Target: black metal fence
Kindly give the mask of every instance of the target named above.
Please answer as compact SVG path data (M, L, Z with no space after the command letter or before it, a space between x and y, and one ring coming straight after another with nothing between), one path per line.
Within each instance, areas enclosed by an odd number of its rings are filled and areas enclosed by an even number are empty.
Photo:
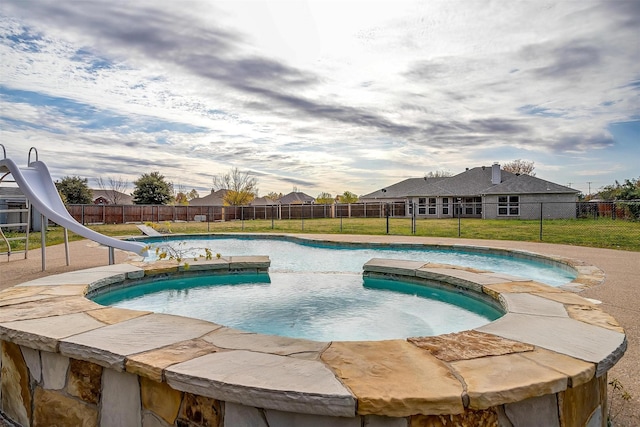
M418 206L402 202L390 203L379 202L323 205L212 206L103 205L70 205L68 209L74 218L84 224L195 222L207 223L202 232L256 231L370 234L386 234L537 241L640 250L640 201L593 202L495 203L470 203L454 202L448 205Z
M563 219L587 219L640 220L640 201L622 201L620 202L547 202L501 204L480 202L474 203L453 202L445 205L420 205L397 202L390 203L380 202L322 205L314 204L304 204L248 206L119 205L67 205L68 211L76 220L84 225L176 221L196 222L273 219L284 220L303 219L350 218L367 218L400 217L422 219L452 219L459 218L540 220Z

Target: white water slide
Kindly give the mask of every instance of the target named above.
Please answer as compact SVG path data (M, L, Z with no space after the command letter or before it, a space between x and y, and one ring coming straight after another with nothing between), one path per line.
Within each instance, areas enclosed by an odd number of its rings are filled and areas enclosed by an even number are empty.
M77 234L106 246L136 253L140 255L144 255L146 245L142 243L117 239L102 234L88 228L79 223L70 215L60 197L46 165L42 161L29 162L28 167L18 167L15 162L8 158L0 159L0 176L10 172L18 186L38 212L59 225Z

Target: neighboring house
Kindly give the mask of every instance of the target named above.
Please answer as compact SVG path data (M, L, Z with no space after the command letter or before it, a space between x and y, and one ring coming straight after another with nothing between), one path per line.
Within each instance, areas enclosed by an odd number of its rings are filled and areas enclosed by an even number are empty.
M265 206L274 205L278 203L272 199L265 197L260 197L255 199L249 203L249 206Z
M190 206L224 206L224 198L229 190L221 189L216 191L212 190L210 194L206 196L192 199L188 202Z
M304 193L300 192L291 192L278 200L277 203L282 205L297 204L314 204L315 198Z
M408 179L388 187L363 196L359 201L364 202L378 201L391 202L404 201L407 205L406 214L411 216L415 205L417 217L432 218L471 217L490 219L503 218L536 219L540 217L540 203L545 204L544 214L545 218L576 218L575 204L580 191L527 175L519 175L504 171L497 162L490 167L483 166L469 169L462 173L449 177Z
M112 204L123 205L133 205L133 196L114 190L92 189L93 204L104 205Z

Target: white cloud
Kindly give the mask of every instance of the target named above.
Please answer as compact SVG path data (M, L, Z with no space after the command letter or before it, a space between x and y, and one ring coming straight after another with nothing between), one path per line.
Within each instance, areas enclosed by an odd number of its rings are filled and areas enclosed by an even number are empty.
M584 169L559 167L563 164L584 164L608 159L611 180L632 177L628 151L607 131L611 123L640 119L640 50L634 49L640 36L640 13L634 0L567 2L493 2L456 0L420 2L406 1L290 1L159 2L89 2L83 3L11 1L2 2L0 28L0 101L3 143L18 153L27 145L37 145L63 174L97 176L121 171L133 179L147 167L160 170L186 187L207 188L213 176L233 166L257 172L262 191L287 191L293 181L313 195L322 191L366 193L399 179L445 168L454 173L507 156L537 161L538 176L560 182L584 180Z

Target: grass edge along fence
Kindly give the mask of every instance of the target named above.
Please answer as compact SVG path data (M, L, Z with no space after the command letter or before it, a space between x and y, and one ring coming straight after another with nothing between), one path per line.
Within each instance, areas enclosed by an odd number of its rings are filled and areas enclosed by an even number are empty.
M366 207L361 204L345 205L284 205L278 213L275 207L267 206L266 211L249 207L225 207L227 218L223 215L223 207L207 206L201 207L143 206L150 217L145 216L128 224L108 224L88 215L84 217L85 224L106 235L116 236L140 234L134 224L149 223L173 233L250 232L259 233L263 232L345 234L382 234L500 240L533 241L636 251L640 251L640 221L631 219L623 204L611 204L607 207L601 204L572 204L568 218L549 218L551 212L558 213L560 205L556 204L549 210L545 209L545 204L520 204L520 212L530 215L536 212L538 219L505 218L501 219L482 219L482 210L492 210L497 207L486 204L456 211L454 216L446 218L430 218L412 214L419 212L416 206L411 207L412 216L404 215L408 210L398 204L392 207L382 203L370 203ZM50 227L47 237L47 244L62 243L62 232L56 230L60 227ZM39 248L40 234L31 232L29 248ZM122 210L122 205L104 205L104 217L109 219L108 210ZM102 205L70 205L71 214L81 206L102 209ZM180 217L180 211L189 212L190 217ZM266 217L257 217L253 212L258 212ZM70 234L71 239L81 239ZM0 246L1 254L6 249ZM175 211L177 216L168 215ZM12 245L12 250L20 250Z

